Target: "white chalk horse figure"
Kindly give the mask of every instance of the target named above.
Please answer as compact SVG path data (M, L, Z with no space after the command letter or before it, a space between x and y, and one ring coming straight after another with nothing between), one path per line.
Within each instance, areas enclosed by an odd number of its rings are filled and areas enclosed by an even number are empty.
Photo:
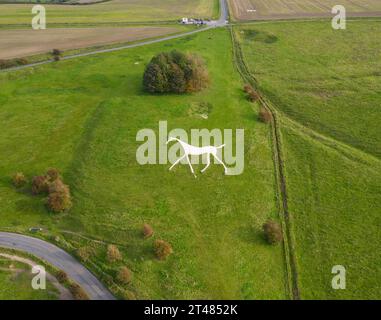
M191 170L192 174L196 177L195 173L191 164L190 158L189 157L190 155L199 156L206 154L207 156L207 165L201 171L203 174L210 165L211 158L210 160L211 155L221 164L222 164L225 170L225 174L227 174L228 169L221 159L217 155L218 149L225 147L225 144L217 147L214 146L196 147L186 143L177 138L169 137L167 144L172 141L176 141L180 143L184 151L184 155L174 162L172 166L168 169L171 170L175 166L182 160L186 158Z

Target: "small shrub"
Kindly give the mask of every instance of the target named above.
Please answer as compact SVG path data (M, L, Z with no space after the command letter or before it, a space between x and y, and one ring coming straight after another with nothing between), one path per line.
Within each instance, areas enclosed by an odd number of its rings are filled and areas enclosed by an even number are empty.
M67 282L69 278L68 277L68 276L65 271L59 270L56 274L55 276L57 280L61 283Z
M156 240L154 243L154 247L155 253L158 259L163 260L165 260L169 255L173 253L173 250L171 245L167 242L163 240Z
M245 84L243 89L245 93L249 94L249 93L254 91L253 87L249 84Z
M272 118L271 114L266 108L262 107L261 106L258 116L258 118L261 122L266 123L270 123Z
M74 299L79 300L88 300L89 298L85 291L77 284L76 283L72 283L70 286L70 290L74 298Z
M269 244L276 244L282 241L283 239L282 230L280 224L272 220L268 220L263 226L264 235L266 240Z
M121 260L122 258L121 254L118 248L114 245L108 245L107 250L107 258L109 262L113 262Z
M52 55L55 56L60 56L62 53L62 51L58 49L53 49L52 51Z
M39 194L48 192L49 182L46 176L35 176L32 181L32 193L36 195Z
M86 262L93 256L94 252L93 248L86 246L84 247L80 247L76 252L77 256L84 262Z
M61 179L57 179L55 180L49 184L48 189L49 194L54 193L60 192L65 193L69 193L69 187L63 183Z
M119 270L118 275L118 281L119 281L124 284L127 284L131 282L132 278L132 274L130 270L126 267L123 267Z
M259 94L255 91L254 90L248 93L248 97L249 101L254 102L258 101L260 97L259 98Z
M23 173L19 172L18 172L13 175L12 180L13 185L17 188L20 188L24 186L27 182L27 180Z
M59 213L67 210L71 208L72 206L72 202L71 200L70 193L62 192L55 192L53 193L49 193L49 195L47 201L47 206L49 210L55 213Z
M153 228L148 224L144 224L143 227L143 235L145 239L146 237L146 239L151 237L154 233Z
M60 174L58 170L54 168L49 168L47 171L46 176L47 174L48 179L52 182L58 179L59 177L60 179Z

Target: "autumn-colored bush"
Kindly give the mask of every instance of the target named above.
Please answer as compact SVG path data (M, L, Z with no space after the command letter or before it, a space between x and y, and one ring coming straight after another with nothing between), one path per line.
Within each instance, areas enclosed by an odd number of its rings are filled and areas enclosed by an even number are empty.
M24 174L20 172L18 172L13 175L12 180L13 185L17 188L20 188L24 186L27 182L27 180Z
M74 283L73 282L70 286L70 290L74 298L74 299L79 300L88 300L89 298L87 294L78 284Z
M58 169L53 168L49 168L46 173L47 176L49 180L50 181L52 182L60 178L60 174L58 170Z
M79 258L84 262L87 262L94 254L94 249L88 246L84 246L77 249L76 253Z
M252 91L248 93L248 97L249 101L254 102L258 101L260 98L259 94L257 92L253 90L254 91Z
M108 245L107 250L107 259L109 262L113 262L121 260L122 258L121 254L118 248L114 245Z
M156 240L154 243L154 247L155 253L158 259L163 260L165 260L169 255L173 253L173 250L171 245L167 242L163 240Z
M245 84L243 89L245 93L249 94L249 93L254 91L253 87L249 84Z
M132 274L130 270L126 267L121 267L118 273L118 281L119 281L124 284L127 284L131 282L132 278Z
M57 272L55 276L57 280L61 283L68 281L68 279L69 279L67 274L65 274L67 273L61 270L57 271Z
M50 183L49 182L48 190L49 194L59 192L70 192L69 189L69 187L63 183L61 179L57 179Z
M142 230L144 238L150 238L153 234L154 232L152 227L148 224L144 224L143 226L143 230Z
M258 116L258 118L261 122L266 123L270 123L272 118L271 114L266 108L262 107L261 106Z
M209 75L204 61L200 56L192 54L187 54L174 50L174 51L161 53L152 58L150 62L147 66L143 78L143 85L145 90L151 93L183 93L196 92L201 90L208 86L209 82Z
M55 213L57 213L65 211L71 208L72 207L72 203L71 198L69 190L68 192L59 192L49 193L49 195L47 199L47 203L46 203L49 210Z
M71 208L72 204L70 190L68 186L63 183L61 179L58 176L53 182L49 183L48 188L49 195L47 201L47 206L49 210L56 213L65 211ZM56 177L56 173L51 173L52 178Z
M32 181L32 193L36 195L39 194L48 192L49 184L48 178L46 176L40 175L42 176L35 176Z
M266 240L269 244L276 244L282 241L283 239L282 230L280 224L272 220L268 220L263 226L264 235Z

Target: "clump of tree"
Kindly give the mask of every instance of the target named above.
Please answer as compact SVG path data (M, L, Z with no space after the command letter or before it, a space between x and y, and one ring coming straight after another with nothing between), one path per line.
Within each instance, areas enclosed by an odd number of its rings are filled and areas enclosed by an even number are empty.
M48 196L46 203L47 206L50 211L57 213L65 211L71 208L72 204L71 195L69 186L64 183L60 174L58 170L54 168L49 168L45 175L35 176L32 180L32 186L31 184L32 193L36 195L41 194L47 194Z
M174 50L174 51L161 53L154 57L147 66L143 78L143 85L145 90L151 93L188 93L200 91L208 86L209 82L209 75L204 60L199 56L195 54L187 54Z
M161 260L165 260L169 255L173 253L173 250L171 245L167 242L163 240L155 240L154 244L154 248L155 252L157 258Z
M122 259L122 256L118 248L114 245L110 244L107 248L107 260L110 262L114 262L118 261Z
M13 175L12 180L13 185L17 188L21 188L27 184L27 179L23 173L22 172L18 172Z
M142 234L143 232L143 237L146 239L151 237L152 235L153 237L154 232L152 227L148 224L144 224L143 227Z
M132 278L132 272L128 269L130 268L125 267L121 267L118 273L117 280L118 278L118 281L124 284L127 284L131 282Z
M272 118L272 117L271 113L267 109L262 106L261 107L258 114L258 118L261 122L266 123L270 123Z
M264 236L267 242L272 245L280 243L283 239L282 230L280 224L277 222L272 220L268 220L263 226Z

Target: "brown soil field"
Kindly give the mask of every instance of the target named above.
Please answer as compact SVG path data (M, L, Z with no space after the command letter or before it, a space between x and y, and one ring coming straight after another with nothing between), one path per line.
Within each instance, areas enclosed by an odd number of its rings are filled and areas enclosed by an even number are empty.
M229 0L229 4L235 19L240 20L262 20L285 19L311 18L316 17L331 17L334 15L330 12L334 6L339 4L344 6L346 8L348 17L354 17L381 16L381 0L343 0L339 1L335 0Z
M62 50L75 49L122 42L127 42L165 35L179 31L177 27L129 27L125 28L61 28L41 30L24 29L8 30L0 30L0 59L9 59L29 56L48 52L55 48Z

